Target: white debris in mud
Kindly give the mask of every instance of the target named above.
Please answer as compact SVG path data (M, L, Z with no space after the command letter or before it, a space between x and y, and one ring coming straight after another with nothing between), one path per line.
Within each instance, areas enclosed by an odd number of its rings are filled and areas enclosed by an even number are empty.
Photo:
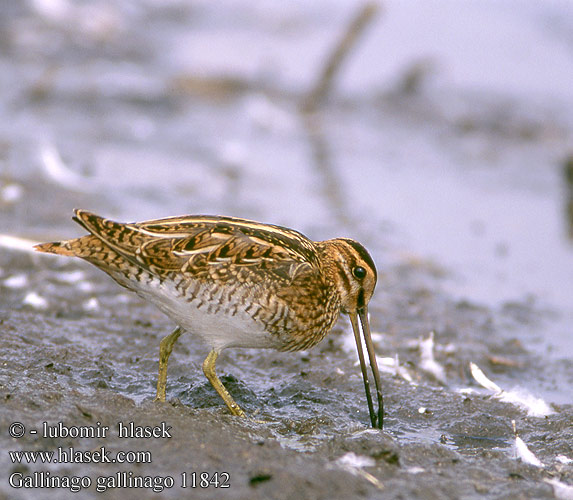
M379 435L380 431L378 429L370 428L365 428L367 429L360 430L353 433L352 434L352 438L354 438L365 435L370 435L374 436L375 435Z
M362 455L358 455L352 452L349 452L344 455L338 458L336 461L337 464L344 467L357 468L361 468L365 467L374 466L376 462L372 457Z
M544 465L529 449L523 440L518 436L516 436L514 445L516 457L520 459L525 463L531 464L537 467L544 467Z
M559 455L556 457L556 461L562 464L568 465L569 464L573 463L573 459L566 457L568 456L563 455Z
M390 374L402 378L411 384L416 385L411 375L404 366L400 365L398 355L396 354L395 358L375 356L380 372ZM356 347L354 335L350 334L343 336L343 349L347 352L356 353ZM383 334L379 332L372 332L371 337L374 343L380 343L383 338ZM363 350L367 350L366 349L363 339L362 344ZM357 359L354 366L359 366L359 362Z
M20 273L21 274L16 274L9 277L5 279L2 283L4 287L12 289L20 289L25 288L28 284L28 278L26 274Z
M22 304L28 305L36 309L40 310L44 310L48 308L48 302L46 299L35 292L29 292L25 297Z
M516 458L521 459L525 463L538 467L543 468L544 464L531 452L525 443L518 435L515 420L512 420L513 429L515 436L514 449Z
M433 376L441 382L445 382L445 372L442 366L435 361L433 355L433 331L428 340L420 339L415 341L415 346L420 348L422 360L421 367L426 367ZM394 358L377 356L376 358L380 372L392 375L403 379L412 385L417 385L412 376L405 366L400 364L398 354ZM347 352L356 352L355 337L349 333L343 336L343 349ZM371 332L371 338L375 344L381 343L384 337L383 333L377 332ZM356 359L355 366L359 366L359 361ZM363 350L366 350L363 340L362 342Z
M27 239L4 234L0 234L0 247L9 249L37 254L33 247L40 242ZM48 253L43 255L49 255Z
M470 371L474 379L483 387L489 390L497 393L502 392L502 389L496 384L488 378L478 366L478 365L470 361Z
M412 467L407 467L405 470L406 473L413 474L418 474L426 472L424 468L416 466L410 466Z
M447 354L454 354L457 352L458 348L455 344L451 343L448 343L442 347L442 352L446 353Z
M84 311L89 312L94 312L99 310L100 309L100 305L98 300L94 297L93 297L88 300L84 302L82 306Z
M556 499L561 500L573 500L573 486L567 484L562 482L555 478L549 479L545 477L544 481L549 484L553 487L553 493Z
M395 365L396 376L400 377L407 381L408 382L413 385L417 385L408 371L405 367L400 365L399 361L399 357L397 353L395 359Z
M385 373L391 374L397 377L401 377L408 382L413 385L417 385L408 371L405 367L400 365L398 355L396 354L395 358L383 357L376 357L380 372ZM359 362L356 362L355 366L358 366Z
M380 489L384 488L383 483L371 474L361 469L365 467L375 466L376 462L372 457L357 455L353 452L349 452L338 458L335 462L336 465L346 471L352 474L363 478Z
M435 379L444 384L446 383L446 378L445 371L442 365L435 361L434 354L434 332L431 331L427 339L420 339L419 343L420 355L421 359L420 368L427 373L433 376Z
M528 416L537 417L544 417L555 413L543 399L535 397L525 390L518 388L508 391L503 390L495 382L491 381L475 363L470 362L470 370L475 380L484 388L493 393L493 397L503 402L510 403L527 411Z
M524 389L517 388L510 391L503 391L495 397L501 401L513 404L526 410L528 415L534 417L543 417L555 413L543 399L535 397Z
M394 358L377 356L376 357L377 362L380 372L392 375L403 379L413 385L417 385L409 371L401 364L400 366L398 354ZM343 336L343 349L347 352L356 352L356 346L354 336L350 334ZM371 338L375 344L383 342L383 334L379 332L371 332ZM359 362L357 359L354 366L359 366ZM366 350L366 348L362 340L363 350Z
M471 388L459 388L461 389L457 389L457 392L463 395L469 395L479 392Z

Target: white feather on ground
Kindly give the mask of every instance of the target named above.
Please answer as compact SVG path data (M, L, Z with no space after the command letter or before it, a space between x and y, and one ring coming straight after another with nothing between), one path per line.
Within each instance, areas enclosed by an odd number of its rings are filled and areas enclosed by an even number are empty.
M422 339L419 344L421 361L420 362L420 368L427 373L433 376L435 379L444 384L446 383L446 377L444 368L434 359L434 332L431 331L427 339Z
M553 487L553 492L556 499L561 500L573 500L573 486L567 484L562 482L555 478L549 479L545 478L544 481L549 484Z
M335 465L352 474L363 478L378 488L383 490L384 486L383 483L371 474L363 470L364 467L374 466L377 462L372 458L367 456L357 455L353 452L349 452L335 460Z
M545 401L532 395L524 389L518 388L507 391L498 386L495 382L491 381L475 363L470 362L470 370L473 377L482 387L493 393L493 397L501 401L513 404L527 411L528 416L537 417L544 417L553 414L554 412Z
M514 432L515 437L514 448L516 458L521 459L525 463L538 467L543 468L544 465L527 446L523 440L518 436L515 420L512 420L512 424Z

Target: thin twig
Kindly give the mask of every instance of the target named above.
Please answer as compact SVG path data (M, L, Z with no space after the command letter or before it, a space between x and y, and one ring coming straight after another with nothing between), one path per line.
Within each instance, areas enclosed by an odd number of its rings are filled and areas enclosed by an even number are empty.
M347 29L330 54L322 71L315 85L302 102L302 110L306 112L314 111L325 99L330 91L334 80L348 54L355 45L359 37L373 20L379 9L379 2L368 2L359 8L359 10L348 26Z

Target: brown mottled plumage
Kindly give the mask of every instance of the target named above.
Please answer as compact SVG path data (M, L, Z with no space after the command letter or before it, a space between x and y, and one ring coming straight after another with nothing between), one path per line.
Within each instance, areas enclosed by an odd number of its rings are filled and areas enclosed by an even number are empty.
M76 239L37 245L39 251L79 257L97 266L119 283L157 306L178 324L176 330L161 341L157 400L164 401L168 358L177 339L186 330L198 335L212 348L203 365L205 374L234 415L245 415L215 374L215 362L222 349L229 347L263 347L287 351L310 348L323 339L336 322L340 312L349 313L356 338L372 425L382 428L383 412L381 387L368 325L367 306L376 285L376 268L367 251L358 242L343 238L314 242L295 230L236 218L215 216L184 216L133 223L120 223L77 209L75 218L90 234ZM378 416L374 412L359 332L357 317L360 318L375 382L379 407Z

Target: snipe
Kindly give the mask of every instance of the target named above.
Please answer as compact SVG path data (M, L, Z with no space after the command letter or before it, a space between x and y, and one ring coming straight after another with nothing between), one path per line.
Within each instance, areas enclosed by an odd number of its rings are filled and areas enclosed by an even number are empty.
M364 382L372 426L383 428L383 400L379 373L369 327L367 307L376 285L377 274L374 262L364 247L354 240L343 238L314 242L293 229L236 218L216 216L181 216L135 223L119 223L82 210L76 210L74 219L91 234L76 239L36 245L38 251L79 257L102 269L117 282L157 306L178 324L177 328L160 342L159 373L156 400L165 401L167 366L174 344L183 332L189 332L202 338L211 349L203 364L203 372L234 415L244 416L244 412L234 400L216 374L215 365L221 350L231 347L272 348L283 351L306 349L320 342L332 328L341 312L349 315L353 329ZM374 409L360 334L359 318L376 388L378 413Z

